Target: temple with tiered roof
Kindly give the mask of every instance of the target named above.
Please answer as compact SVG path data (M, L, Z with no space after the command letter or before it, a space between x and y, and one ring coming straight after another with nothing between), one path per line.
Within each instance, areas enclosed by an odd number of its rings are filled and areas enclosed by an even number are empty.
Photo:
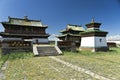
M106 37L108 33L108 32L100 30L99 28L100 28L101 23L95 22L94 19L94 17L90 23L86 24L87 30L86 31L81 33L81 43L80 50L85 50L86 52L86 50L94 52L99 51L108 51L109 49L107 44Z
M41 47L39 46L48 48L50 47L48 39L49 35L50 34L46 33L46 30L48 26L47 25L43 25L41 21L42 20L32 20L27 18L29 17L25 16L24 18L16 18L8 17L9 20L6 22L1 22L1 24L2 24L4 28L4 32L0 32L0 34L2 37L2 53L8 53L12 51L18 50L31 51L36 52L38 51L33 51L33 46L36 45L36 48ZM49 54L52 55L52 52L48 54L48 53L44 54L45 49L44 51L40 51L42 52L41 55L49 55ZM37 54L39 54L38 52ZM56 52L57 54L57 51Z
M61 32L61 35L58 36L58 38L64 41L71 41L80 42L81 38L80 37L80 33L84 31L85 31L83 27L78 25L68 24L66 28L67 29L65 29L59 32Z
M66 50L67 49L72 50L74 47L74 49L79 47L81 44L80 45L81 41L81 32L84 32L85 30L82 26L78 25L68 24L66 28L66 29L60 31L61 35L57 36L60 40L63 40L60 42L58 42L58 46L62 48L60 49L65 49Z
M41 21L42 20L31 20L26 17L28 16L25 16L24 19L18 18L14 18L8 17L9 21L7 22L1 22L5 30L3 30L5 31L0 33L0 34L3 38L8 40L14 38L14 39L17 38L15 39L19 38L17 39L21 38L23 40L27 39L31 39L38 38L42 40L43 39L47 41L47 39L49 36L50 35L45 32L47 31L45 31L48 26L47 25L43 25ZM39 43L39 40L38 41Z

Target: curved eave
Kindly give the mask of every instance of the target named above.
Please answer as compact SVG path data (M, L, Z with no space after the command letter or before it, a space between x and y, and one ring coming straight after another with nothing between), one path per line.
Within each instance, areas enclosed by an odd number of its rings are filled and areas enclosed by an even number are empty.
M70 31L70 30L74 31L83 32L86 30L76 30L71 29L67 30L64 30L60 31L61 33Z
M62 32L67 32L67 30L62 30L59 32L64 33Z
M82 35L79 34L75 35L77 34L69 34L67 35L74 36L78 36L78 37Z
M27 25L17 24L13 24L6 22L1 22L4 27L4 25L8 25L21 26L25 26L38 27L47 28L48 26L47 25L39 26L31 25Z
M81 35L83 37L93 36L106 37L106 36L108 33L109 32L101 31L85 31L87 32L82 32Z
M66 33L65 35L60 35L55 37L59 37L58 38L67 36Z
M78 37L82 35L80 34L75 35L77 34L66 34L64 35L56 36L59 38L60 37L71 36L77 36Z
M89 26L94 24L95 26L95 24L100 25L101 25L101 23L96 22L90 23L89 23L84 26Z
M23 18L24 19L20 18L14 18L9 16L9 18L8 16L9 20L13 19L14 20L26 20ZM28 19L27 17L27 20L27 21L30 21L41 22L41 20L36 20Z
M35 36L39 37L40 36L47 37L51 36L48 34L44 35L38 34L12 34L1 32L0 35L3 36L22 36L20 37L25 36L29 36L27 37L31 36Z
M77 30L71 29L70 30L74 31L78 31L81 32L86 30Z
M98 30L88 30L84 32L81 32L81 34L85 34L92 33L106 33L107 34L109 32Z

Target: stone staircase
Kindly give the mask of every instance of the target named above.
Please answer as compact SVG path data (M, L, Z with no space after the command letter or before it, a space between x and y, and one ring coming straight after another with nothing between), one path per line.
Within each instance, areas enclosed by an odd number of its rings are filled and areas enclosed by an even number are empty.
M55 56L63 53L61 51L57 46L45 45L35 45L37 46L33 46L33 49L34 55L39 56Z

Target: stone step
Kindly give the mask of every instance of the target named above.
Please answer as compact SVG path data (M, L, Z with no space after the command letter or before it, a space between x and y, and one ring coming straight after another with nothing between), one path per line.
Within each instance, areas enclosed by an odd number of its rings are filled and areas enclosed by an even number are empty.
M55 47L56 46L37 46L38 55L41 56L52 56L59 55L59 53Z

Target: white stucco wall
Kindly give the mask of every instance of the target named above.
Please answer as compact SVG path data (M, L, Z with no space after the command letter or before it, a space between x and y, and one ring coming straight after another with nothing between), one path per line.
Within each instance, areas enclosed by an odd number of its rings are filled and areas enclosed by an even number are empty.
M107 45L106 41L106 37L82 37L81 42L81 47L106 47Z
M22 38L2 38L2 40L12 41L13 40L22 40Z
M98 47L107 47L106 37L95 37L95 46Z
M33 41L33 43L35 43L37 39L39 43L40 41L41 43L44 42L42 43L46 42L44 43L48 42L48 39L46 38L34 38Z
M94 37L82 37L81 42L81 47L94 47L95 46L94 41Z

